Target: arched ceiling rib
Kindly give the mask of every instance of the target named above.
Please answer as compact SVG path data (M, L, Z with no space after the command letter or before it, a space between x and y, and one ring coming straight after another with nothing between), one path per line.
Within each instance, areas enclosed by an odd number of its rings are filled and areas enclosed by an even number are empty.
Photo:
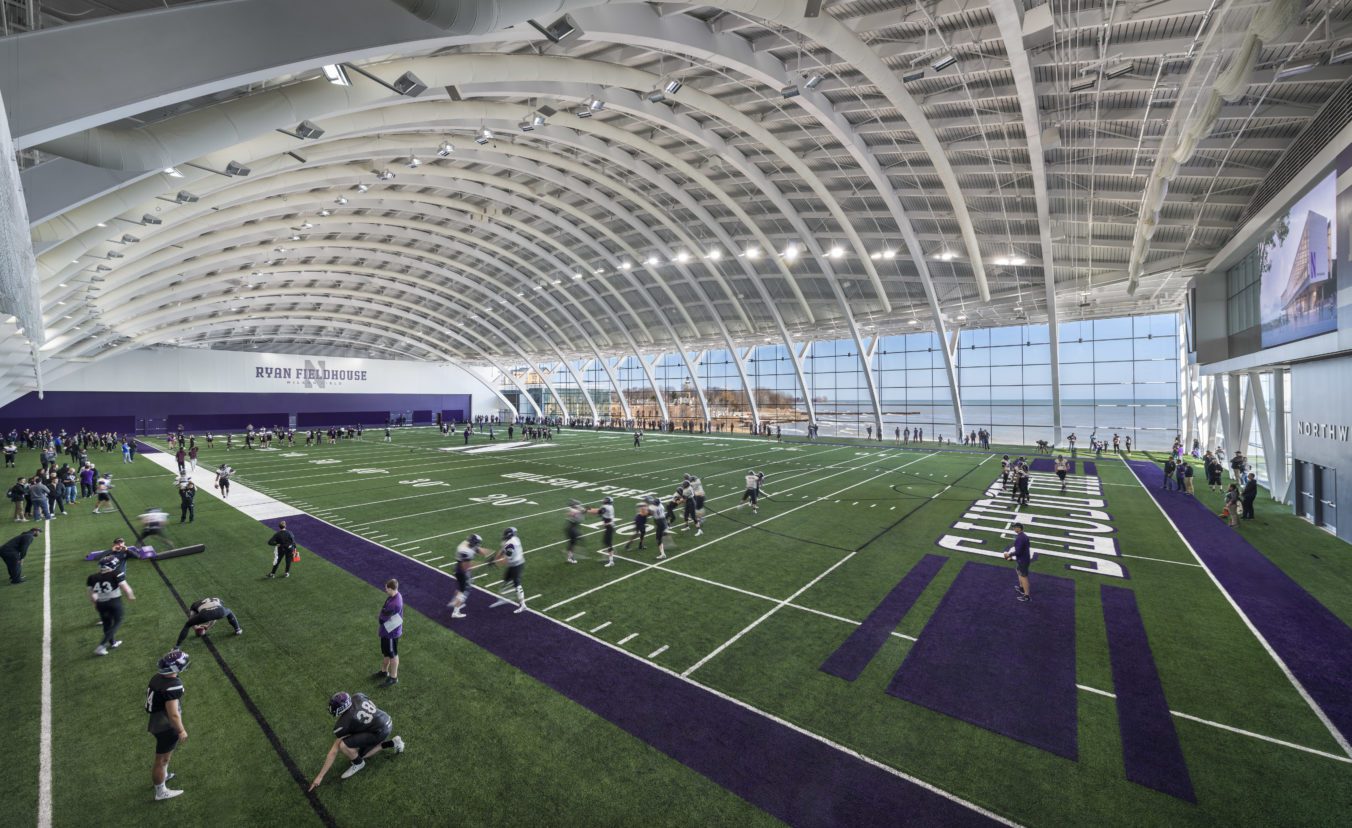
M287 63L239 43L237 60L186 28L169 50L196 48L203 57L178 80L135 76L119 58L86 89L10 118L22 147L41 142L42 187L68 179L73 158L114 172L40 195L50 217L33 228L51 364L159 341L236 349L260 343L461 359L478 363L559 362L633 356L651 378L650 354L678 351L692 373L694 352L818 336L852 336L862 350L876 334L1177 309L1187 276L1228 240L1254 191L1350 71L1327 57L1352 36L1351 0L1315 4L1284 33L1265 41L1243 98L1221 107L1214 130L1178 170L1162 202L1134 295L1126 280L1141 197L1191 65L1190 48L1207 30L1209 0L1053 1L1051 35L1024 43L1019 13L1038 4L950 0L825 2L820 18L805 18L800 0L737 0L719 5L494 1L425 6L477 10L447 31L428 26L387 0L334 0L345 11L327 32L294 37L304 61ZM351 87L326 83L317 67L347 58L386 81L410 70L432 87L416 99L401 97L353 73ZM265 4L242 0L207 11L189 6L162 13L221 23L263 19ZM566 5L583 31L565 44L543 42L521 14L549 19ZM235 297L250 302L250 319L183 311L192 303L217 311ZM108 49L137 32L130 17L100 22ZM33 368L9 363L0 384L31 388ZM57 30L32 37L53 50L91 35ZM284 135L304 118L326 131L318 141ZM444 311L414 320L401 315L421 297ZM145 83L139 112L117 79ZM253 168L249 178L220 175L231 160ZM930 65L951 52L957 62L939 71ZM330 300L305 311L306 294Z

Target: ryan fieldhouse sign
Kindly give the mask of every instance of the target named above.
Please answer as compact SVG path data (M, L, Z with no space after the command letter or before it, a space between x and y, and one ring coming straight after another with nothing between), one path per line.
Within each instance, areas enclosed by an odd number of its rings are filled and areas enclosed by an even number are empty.
M327 369L325 360L314 361L305 360L302 366L295 367L275 366L255 366L255 378L259 379L279 381L289 384L299 384L308 388L313 387L324 388L328 382L365 382L368 378L368 371L361 370Z

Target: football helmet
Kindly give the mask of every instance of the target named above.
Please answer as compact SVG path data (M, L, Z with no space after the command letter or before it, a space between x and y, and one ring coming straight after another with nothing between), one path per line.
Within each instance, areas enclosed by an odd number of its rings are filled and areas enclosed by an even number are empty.
M184 672L189 665L189 655L178 649L173 649L158 660L157 667L158 673L165 675Z
M118 569L120 562L120 557L115 553L102 556L98 561L98 572L109 572Z
M608 505L612 505L614 501L613 502L613 497L608 496L603 499L603 504Z
M517 531L515 527L508 527L504 529L502 537L504 541L509 540L517 535Z
M339 716L352 707L352 698L350 694L346 692L339 692L332 695L328 702L328 709L331 715L335 717Z
M482 544L482 538L477 534L470 534L465 542L471 547L477 548Z

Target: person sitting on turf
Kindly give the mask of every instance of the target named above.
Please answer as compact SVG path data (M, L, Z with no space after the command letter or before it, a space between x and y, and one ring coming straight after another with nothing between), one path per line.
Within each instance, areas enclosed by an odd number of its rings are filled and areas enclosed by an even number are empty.
M307 789L311 792L321 784L339 752L351 761L351 765L339 777L346 780L363 769L366 759L388 747L401 754L405 743L398 734L391 738L392 721L389 715L380 709L363 694L350 694L341 691L331 697L328 703L329 713L338 719L334 732L335 738L321 769Z
M190 606L190 614L177 638L175 648L179 647L187 637L189 630L196 629L198 636L204 636L217 621L223 619L227 620L233 628L235 635L241 635L243 631L234 614L230 609L224 606L220 598L216 597L202 598Z

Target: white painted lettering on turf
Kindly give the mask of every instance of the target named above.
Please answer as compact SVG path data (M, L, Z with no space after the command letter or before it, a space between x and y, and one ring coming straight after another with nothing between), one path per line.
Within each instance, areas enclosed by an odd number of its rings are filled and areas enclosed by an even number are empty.
M501 476L506 479L524 480L549 486L606 494L616 497L630 497L634 499L640 499L654 493L650 490L619 487L566 478L528 472L513 472Z

